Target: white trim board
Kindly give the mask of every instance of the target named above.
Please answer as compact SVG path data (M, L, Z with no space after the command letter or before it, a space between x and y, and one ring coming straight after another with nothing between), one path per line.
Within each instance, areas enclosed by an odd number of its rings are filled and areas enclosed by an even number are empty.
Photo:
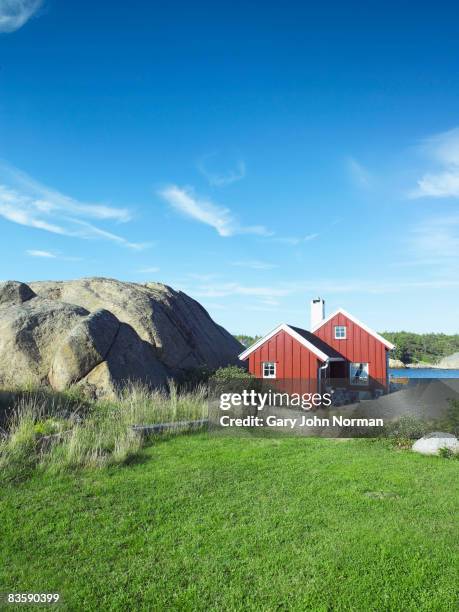
M386 346L387 348L391 350L395 348L395 346L373 330L343 309L339 308L319 323L311 328L311 332L313 333L327 323L337 315L342 314L354 323L361 327L364 330Z
M250 354L256 350L271 338L281 331L284 331L304 346L318 357L322 362L331 361L343 361L343 359L330 357L292 329L288 324L282 323L277 327L244 351L239 356L239 360L245 360Z

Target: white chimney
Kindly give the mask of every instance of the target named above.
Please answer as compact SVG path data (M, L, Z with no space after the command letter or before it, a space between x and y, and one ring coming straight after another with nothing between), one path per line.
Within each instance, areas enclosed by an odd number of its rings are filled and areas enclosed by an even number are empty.
M312 330L324 320L325 316L325 301L321 298L315 298L311 300L310 321L310 329Z

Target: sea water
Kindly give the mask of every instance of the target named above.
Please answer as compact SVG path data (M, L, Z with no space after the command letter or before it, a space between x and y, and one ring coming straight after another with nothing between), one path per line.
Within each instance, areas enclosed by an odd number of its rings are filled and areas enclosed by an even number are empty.
M422 368L412 368L414 369L406 368L390 368L389 373L391 378L417 378L426 379L449 378L459 379L459 369Z

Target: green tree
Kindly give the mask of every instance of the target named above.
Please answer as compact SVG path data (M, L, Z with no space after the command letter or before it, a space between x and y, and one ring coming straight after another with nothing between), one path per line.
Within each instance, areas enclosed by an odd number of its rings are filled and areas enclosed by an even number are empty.
M244 334L237 334L233 336L242 344L246 347L250 346L260 339L263 336L252 336Z
M401 331L399 332L382 332L381 335L397 346L392 353L394 358L399 359L404 363L424 362L433 363L438 362L441 358L452 354L459 351L459 334L453 335L449 335L438 333L417 334L412 332Z

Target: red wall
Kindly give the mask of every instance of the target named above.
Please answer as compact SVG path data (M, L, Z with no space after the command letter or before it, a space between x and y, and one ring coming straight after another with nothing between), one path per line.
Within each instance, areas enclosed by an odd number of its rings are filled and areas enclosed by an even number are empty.
M303 383L308 383L308 390L315 393L317 386L318 367L322 364L313 353L285 332L282 330L262 345L249 356L249 371L258 378L263 378L262 367L262 362L268 361L276 363L276 380L286 380L303 381ZM275 379L266 379L268 382ZM305 392L302 387L301 392Z
M351 362L369 362L369 377L377 380L385 385L387 372L386 369L386 347L380 341L339 312L338 314L313 333L334 348L341 354ZM347 338L344 340L336 340L334 337L334 327L337 325L345 325L347 328Z

